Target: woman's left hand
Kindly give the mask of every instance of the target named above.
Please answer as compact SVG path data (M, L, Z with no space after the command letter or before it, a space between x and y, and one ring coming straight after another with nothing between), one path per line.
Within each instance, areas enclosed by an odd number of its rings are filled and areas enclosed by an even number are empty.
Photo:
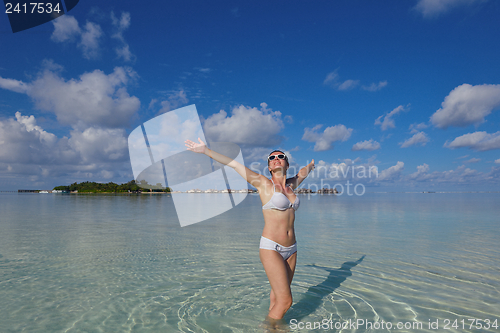
M199 143L196 143L190 140L186 140L185 142L185 146L188 148L186 149L197 153L205 153L205 152L207 148L205 143L199 138L198 137Z

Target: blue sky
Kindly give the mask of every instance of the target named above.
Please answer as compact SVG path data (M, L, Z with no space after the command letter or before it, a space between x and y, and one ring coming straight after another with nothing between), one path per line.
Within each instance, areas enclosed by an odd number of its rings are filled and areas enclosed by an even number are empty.
M499 57L500 3L492 0L322 1L216 1L174 1L150 4L133 1L81 1L70 13L43 25L13 35L5 14L0 20L0 190L45 189L80 181L125 182L133 178L127 147L127 135L140 124L162 113L195 103L208 139L235 142L242 147L246 164L262 169L269 151L279 147L289 153L292 165L299 167L314 158L325 174L310 178L310 182L340 183L350 177L332 177L331 169L374 166L378 168L379 178L350 180L364 183L369 191L430 191L497 190L500 179L500 79Z

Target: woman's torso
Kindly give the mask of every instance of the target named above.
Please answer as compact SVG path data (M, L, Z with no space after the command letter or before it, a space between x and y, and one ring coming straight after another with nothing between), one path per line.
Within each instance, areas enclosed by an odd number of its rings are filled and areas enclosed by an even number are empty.
M287 198L291 206L283 210L275 209L263 209L263 213L265 224L262 235L263 236L276 242L284 246L291 246L296 242L294 230L295 210L292 206L298 199L290 186L283 187L270 182L271 186L266 186L266 190L259 192L264 207L265 206L273 206L268 204L273 198L273 196L278 196L282 194ZM279 198L283 200L285 198Z

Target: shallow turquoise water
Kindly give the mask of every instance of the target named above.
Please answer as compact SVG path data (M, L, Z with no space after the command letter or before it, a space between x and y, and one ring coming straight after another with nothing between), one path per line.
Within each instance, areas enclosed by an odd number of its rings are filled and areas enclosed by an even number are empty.
M201 223L181 228L175 216L172 200L168 195L116 196L29 194L0 194L0 323L3 332L261 332L269 304L269 285L258 256L258 246L263 224L259 197L251 196L233 210ZM500 194L366 194L362 196L303 196L296 217L296 230L299 249L297 270L292 285L294 304L285 317L285 328L290 331L339 332L335 327L348 320L370 322L372 327L361 325L357 331L437 332L428 325L437 322L441 331L449 320L449 332L499 331L500 328L484 330L485 319L500 321L500 207ZM396 329L397 322L423 323L421 329ZM306 329L306 325L330 321L329 328ZM469 326L471 318L482 319L483 328ZM392 329L380 328L381 322L394 324ZM456 318L460 328L450 326ZM353 332L352 326L341 331Z

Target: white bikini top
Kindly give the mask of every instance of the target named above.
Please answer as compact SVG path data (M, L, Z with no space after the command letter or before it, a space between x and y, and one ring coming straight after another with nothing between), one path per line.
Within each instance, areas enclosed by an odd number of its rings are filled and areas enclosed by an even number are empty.
M300 203L299 197L297 195L295 200L292 204L290 201L283 193L277 192L275 190L275 186L273 180L271 179L273 183L273 195L269 201L263 206L262 207L263 210L272 209L276 209L282 211L286 210L291 207L296 211L299 207Z

